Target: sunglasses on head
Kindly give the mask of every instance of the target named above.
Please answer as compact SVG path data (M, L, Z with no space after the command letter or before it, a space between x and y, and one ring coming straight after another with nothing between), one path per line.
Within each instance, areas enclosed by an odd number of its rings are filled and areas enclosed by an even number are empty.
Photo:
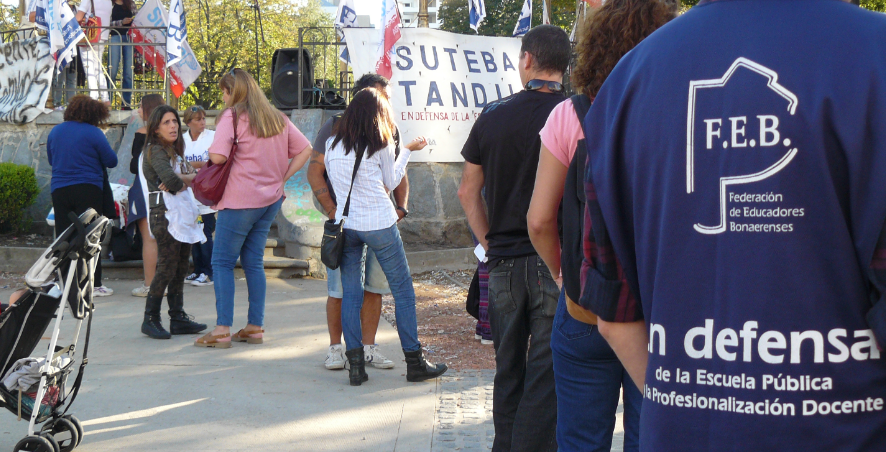
M205 110L200 106L193 106L188 109L192 112L197 112Z
M541 80L537 79L534 79L527 82L524 87L525 90L530 91L539 90L545 87L549 90L554 93L561 93L564 89L562 84L558 82Z

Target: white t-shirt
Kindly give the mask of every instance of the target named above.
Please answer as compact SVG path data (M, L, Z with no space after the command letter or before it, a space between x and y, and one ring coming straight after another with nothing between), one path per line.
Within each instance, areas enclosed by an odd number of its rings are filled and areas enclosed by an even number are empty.
M96 17L100 18L102 27L109 27L110 25L113 5L113 0L82 0L78 10L86 13L86 18L89 18L92 14L92 4L95 1L94 13ZM109 30L108 28L103 28L102 31L101 41L108 41Z
M196 140L192 140L191 135L189 131L184 132L183 136L185 145L185 159L189 162L209 162L209 156L208 150L213 141L215 133L213 130L205 129L197 138ZM217 212L209 207L203 205L198 201L201 215L214 213Z

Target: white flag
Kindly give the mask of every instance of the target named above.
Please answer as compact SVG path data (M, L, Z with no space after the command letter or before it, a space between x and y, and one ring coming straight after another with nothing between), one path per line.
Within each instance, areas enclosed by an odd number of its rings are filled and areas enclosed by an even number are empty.
M353 0L341 0L338 11L336 13L334 25L340 39L340 42L345 43L345 39L344 34L341 30L342 28L357 27L357 15ZM344 63L350 63L350 58L347 46L345 45L339 57Z
M183 46L186 41L187 36L186 17L182 0L171 0L169 10L169 22L167 30L167 65L170 66L180 61L184 56Z
M476 32L481 23L486 17L485 2L484 0L469 0L469 13L470 27Z
M525 0L520 16L516 25L513 33L513 37L518 37L522 36L529 31L531 27L532 5L530 0Z
M79 41L85 37L82 29L77 21L73 12L67 2L62 0L47 0L46 5L46 20L50 45L50 53L55 59L57 68L64 68L70 61L76 53L76 46Z
M543 4L543 24L547 24L545 25L551 24L548 2L550 0L542 0Z

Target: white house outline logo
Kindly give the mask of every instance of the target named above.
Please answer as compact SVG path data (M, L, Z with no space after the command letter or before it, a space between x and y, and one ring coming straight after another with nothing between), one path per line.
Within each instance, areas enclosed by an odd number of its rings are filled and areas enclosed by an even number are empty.
M768 78L767 87L788 101L787 109L791 116L795 114L798 102L797 96L778 83L778 75L775 71L743 57L739 57L734 62L721 78L717 79L690 81L688 102L687 125L687 165L686 169L687 185L687 194L694 193L694 157L695 107L696 93L698 89L725 87L729 80L739 67L743 67ZM719 186L720 208L720 224L716 226L705 226L697 223L693 226L695 230L704 234L717 234L727 231L727 186L732 185L745 184L760 181L772 176L780 171L789 164L798 152L796 146L778 161L762 171L748 175L724 177L720 178Z

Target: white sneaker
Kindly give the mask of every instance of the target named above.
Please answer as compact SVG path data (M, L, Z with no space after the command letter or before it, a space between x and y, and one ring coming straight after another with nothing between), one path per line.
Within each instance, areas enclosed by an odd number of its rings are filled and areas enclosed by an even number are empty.
M141 286L136 288L132 290L131 295L137 297L146 297L148 296L150 287L148 286L143 285Z
M191 284L195 286L208 286L213 285L213 281L210 277L206 275L201 273L199 277L192 281Z
M199 277L199 275L195 273L193 273L184 278L186 279L183 281L186 283L191 283Z
M394 367L394 363L381 354L380 354L376 345L364 345L364 351L365 363L379 369L390 369Z
M482 338L482 336L478 334L474 334L474 339L477 340L481 340Z
M344 369L346 360L343 354L343 350L341 344L330 345L325 360L325 366L327 369L334 370Z
M492 345L495 343L491 340L481 339L480 341L481 345Z
M99 286L93 288L93 296L96 297L104 297L113 295L114 291L111 289L105 286Z

